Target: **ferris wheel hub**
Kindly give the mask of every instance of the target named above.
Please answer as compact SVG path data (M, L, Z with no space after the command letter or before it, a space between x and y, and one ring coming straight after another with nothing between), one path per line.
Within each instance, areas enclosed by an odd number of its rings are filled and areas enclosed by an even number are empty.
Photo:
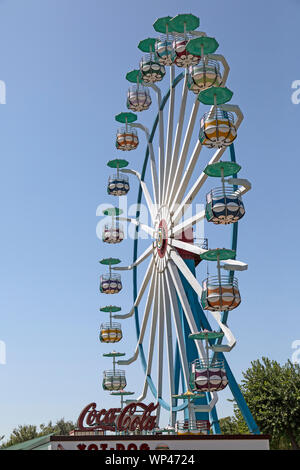
M169 247L169 241L171 237L173 223L169 208L166 204L160 206L158 210L154 224L155 229L155 233L154 237L156 250L154 252L154 256L156 268L158 272L163 272L167 266L167 263L169 259L170 250Z

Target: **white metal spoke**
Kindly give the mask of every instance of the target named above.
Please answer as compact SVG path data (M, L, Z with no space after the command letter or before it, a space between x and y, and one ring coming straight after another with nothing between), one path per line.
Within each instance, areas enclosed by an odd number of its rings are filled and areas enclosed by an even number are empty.
M124 315L115 315L114 318L125 319L130 317L134 314L135 306L136 308L139 304L143 296L155 268L154 261L153 257L149 264L146 272L141 285L140 289L136 298L133 306L129 313Z
M204 219L205 215L205 211L201 211L188 219L186 219L181 223L177 225L174 227L172 232L173 236L177 235L184 231L187 227L190 227L194 225L199 222L199 221Z
M201 255L203 253L207 251L194 244L185 242L172 238L170 241L171 246L193 253L197 255Z
M175 251L171 251L171 259L173 260L177 267L185 277L198 296L201 297L202 293L202 287L196 278L192 273L182 259ZM221 312L215 312L209 311L215 319L219 326L223 332L228 342L228 348L229 346L228 352L230 350L235 346L236 342L235 338L231 331L227 326L222 323L221 316Z
M138 227L145 232L153 238L154 238L155 232L154 228L151 227L145 224L140 223L139 220L136 219L119 216L115 218L121 221L126 221L131 223L136 226L140 226Z
M179 206L176 210L174 216L174 221L177 222L184 214L186 210L190 205L196 196L206 180L208 176L203 172L202 172L198 179L188 193ZM237 119L234 124L237 130L238 129L243 119L243 114L238 106L225 104L219 107L225 111L233 112L237 115ZM217 150L212 158L208 163L211 164L218 162L227 148L227 147Z
M145 199L151 216L152 222L154 222L156 214L156 209L153 204L149 191L146 184L142 179L140 173L134 170L128 169L122 169L121 172L135 175L139 180Z
M154 304L152 314L151 328L149 340L148 354L147 363L147 367L145 375L144 385L143 390L141 396L137 398L137 402L141 401L146 397L148 389L148 384L147 377L151 374L153 358L154 347L157 322L158 310L158 283L156 282L155 290L154 295Z
M157 275L156 271L153 272L151 280L147 298L141 327L140 332L139 338L134 355L126 360L122 360L118 361L118 365L128 365L136 361L139 355L139 347L143 342L146 329L148 323L149 317L150 312L153 301L153 295L156 291Z
M167 352L168 364L169 386L169 391L170 395L169 402L174 406L176 400L172 397L175 393L174 368L173 353L173 339L172 335L171 312L171 308L168 290L165 276L162 276L162 281L163 303L163 308L165 320L166 332L166 338ZM175 412L172 412L172 408L170 411L171 425L174 426L175 424Z
M182 199L189 183L190 179L192 175L200 154L202 147L202 146L199 140L198 140L195 146L194 150L184 174L181 179L179 184L177 186L177 191L173 199L170 199L170 202L171 212L174 208Z
M161 92L160 88L155 85L151 84L150 87L156 91L158 103L159 125L159 186L158 203L161 204L162 202L163 183L164 179L165 152L164 149L164 122L163 111L161 108Z
M131 127L135 127L139 128L145 132L148 146L149 150L150 157L151 173L152 177L153 193L154 204L156 205L158 202L159 189L158 184L157 168L156 165L154 151L152 142L149 141L150 137L149 131L146 127L139 123L133 123Z
M180 155L176 169L175 176L172 182L170 194L168 196L168 205L172 201L175 193L178 187L179 182L181 178L190 144L191 140L199 107L200 103L197 97L194 103L192 111L186 132Z
M184 214L186 210L190 205L193 201L196 196L208 177L203 171L188 193L174 213L174 221L177 222ZM217 150L212 158L208 163L211 164L218 162L221 158L223 154L226 150L226 147L221 149Z
M168 268L176 290L178 296L191 331L191 333L197 333L197 328L191 309L178 273L177 268L173 261L168 262ZM207 405L201 405L197 406L197 411L210 412L218 401L218 396L216 392L212 392L212 401ZM194 340L199 355L202 360L205 359L205 352L202 343L198 340Z
M178 122L176 130L174 145L172 154L171 165L169 170L169 174L167 186L165 196L165 200L168 199L171 188L175 174L176 166L177 166L178 156L180 145L182 134L186 105L187 95L188 89L187 87L188 73L186 69L185 75L182 92L182 96L179 117Z
M168 264L168 268L177 294L185 314L191 333L197 333L198 331L189 303L187 298L176 266L174 262L171 259ZM199 355L201 359L205 359L205 352L203 347L201 341L196 340L195 342L197 349Z
M158 303L159 307L158 314L158 343L157 366L157 403L161 397L162 399L163 370L164 354L164 315L163 294L162 275L158 273ZM157 421L159 424L160 412L160 404L157 409Z
M121 271L132 270L132 269L140 264L152 254L154 250L154 244L152 243L139 257L134 263L128 266L124 267L112 267L113 270L117 271Z
M174 113L175 101L175 89L172 85L174 80L175 74L175 67L173 64L170 68L170 90L169 105L168 124L166 142L166 154L165 165L163 185L163 201L165 201L165 195L168 178L169 170L171 163L172 148L173 138Z
M184 338L182 328L179 312L177 299L176 292L173 285L170 275L167 270L165 278L169 297L171 305L171 309L173 316L176 332L181 362L181 366L182 366L185 383L186 391L189 387L189 370Z

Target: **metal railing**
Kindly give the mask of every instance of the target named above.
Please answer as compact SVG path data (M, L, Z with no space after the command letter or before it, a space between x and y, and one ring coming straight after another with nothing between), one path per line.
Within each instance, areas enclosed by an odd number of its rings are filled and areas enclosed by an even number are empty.
M175 431L182 434L186 433L199 434L201 433L206 434L208 433L210 429L210 425L209 421L201 420L186 420L182 421L177 421L175 425Z
M129 179L127 178L129 177L122 174L114 174L110 176L109 177L109 183L117 181L119 182L128 183Z
M212 288L214 289L218 287L225 288L234 288L238 289L238 279L234 277L229 279L228 276L220 275L222 276L210 276L205 279L202 284L203 290L206 290Z
M229 126L230 127L234 127L235 118L233 113L228 111L224 111L224 110L217 106L216 106L210 111L209 111L203 115L200 122L201 128L203 128L205 123L206 124L210 123L210 121L222 121L226 121L226 122Z
M103 330L109 331L110 330L118 330L122 331L121 328L121 324L116 322L111 322L113 323L106 322L101 324L100 328L101 332Z
M211 369L224 369L225 365L224 360L218 359L214 354L211 358L203 359L197 359L192 362L192 370L193 374L196 370L202 370L200 371Z
M107 273L109 274L105 274L101 275L100 280L100 282L109 281L116 281L121 282L121 276L120 274L112 273Z
M211 202L211 199L218 199L229 197L233 199L237 199L241 200L242 198L240 189L234 190L233 186L229 185L224 185L224 189L223 187L218 187L211 189L207 195L207 202ZM212 198L208 200L209 195Z

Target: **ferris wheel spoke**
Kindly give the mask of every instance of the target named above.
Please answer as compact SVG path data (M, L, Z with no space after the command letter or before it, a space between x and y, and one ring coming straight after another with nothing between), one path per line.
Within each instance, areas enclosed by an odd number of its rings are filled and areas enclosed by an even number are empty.
M147 394L149 384L148 380L150 376L152 368L155 339L158 311L158 282L156 282L154 296L154 303L152 313L151 329L149 339L147 365L144 384L143 391L140 397L136 398L138 402L143 400Z
M135 127L139 128L144 131L145 135L146 135L147 143L149 149L150 159L151 172L153 189L153 193L154 205L158 204L158 198L159 192L158 179L157 170L153 146L152 142L150 142L150 137L149 130L143 125L139 123L133 123L131 127Z
M208 250L203 249L196 245L191 243L181 242L183 241L179 240L172 238L170 241L171 246L193 253L197 255L201 255L203 253L207 251Z
M196 278L192 273L184 262L182 258L173 250L171 253L171 259L173 260L177 267L187 280L189 284L194 290L200 298L202 294L202 287ZM216 312L210 311L210 312L223 332L228 342L228 347L227 351L229 351L234 347L236 343L236 339L231 331L226 325L222 323L222 318L220 312Z
M185 344L179 312L177 299L176 292L172 283L169 272L167 270L165 279L169 298L170 299L171 309L173 316L177 338L179 348L179 352L182 366L185 383L186 391L189 387L189 370L187 357L186 353Z
M166 338L167 352L168 364L169 386L170 399L169 400L173 408L175 405L175 400L173 397L175 393L174 367L173 354L173 339L172 335L171 312L171 307L169 295L165 275L162 278L163 304L163 308L165 320L166 332ZM171 411L170 415L171 417L171 425L173 426L175 423L175 412Z
M154 228L151 227L145 224L140 223L139 220L136 219L119 216L115 218L118 220L125 221L126 221L131 223L136 226L137 226L153 238L154 238L155 231Z
M158 343L157 366L157 401L159 404L162 397L163 371L163 366L164 360L163 362L164 348L164 315L163 296L163 292L162 275L158 273L158 307L159 305L158 312ZM157 410L157 422L159 422L160 414L160 404Z
M171 161L171 165L169 170L168 181L166 189L165 198L165 202L169 195L173 181L178 160L178 156L183 128L187 97L188 88L187 85L188 77L188 73L186 69L185 75L182 92L182 96L178 122L176 130L175 138L172 155Z
M168 205L172 201L176 190L180 181L186 160L190 144L193 132L198 111L200 103L197 97L194 103L189 122L187 128L181 151L176 169L175 176L172 182L171 190L168 196Z
M200 221L204 219L205 215L205 211L201 211L188 219L186 219L181 223L177 225L174 227L172 232L174 237L176 235L177 235L181 233L188 227L190 227L194 225Z
M170 260L168 264L168 269L172 279L174 286L188 323L191 333L195 333L199 331L196 324L187 298L180 278L177 267L174 261ZM199 355L201 359L205 359L205 352L203 347L201 341L195 340L196 347Z
M181 201L184 194L186 190L198 159L202 148L202 146L199 140L198 140L195 146L194 150L184 174L182 177L179 185L177 185L177 191L173 199L170 199L170 204L171 210L174 210L174 207Z
M191 157L189 161L184 175L182 175L183 170L186 157L184 157L184 161L180 170L179 176L176 180L176 185L172 186L176 189L172 189L172 195L169 199L169 203L172 211L176 205L181 201L183 197L188 185L196 164L198 160L202 147L200 140L198 139ZM215 106L211 106L210 112L212 112ZM197 99L196 103L200 103L198 99ZM178 187L177 191L174 196L175 191ZM186 154L188 150L187 147ZM193 126L194 129L194 123Z
M189 326L191 333L197 332L197 327L187 298L176 266L172 260L168 264L168 269L170 273L173 283L180 302L182 306L185 316ZM194 410L201 412L209 412L213 409L216 404L218 400L218 396L217 392L212 392L212 398L211 402L207 405L200 405ZM194 340L199 356L203 361L205 358L205 353L204 348L200 340Z
M141 327L138 341L134 355L126 360L122 360L118 361L118 365L128 365L132 363L137 360L138 356L139 356L140 346L143 342L146 329L148 323L149 317L150 312L153 301L153 295L156 290L157 276L158 276L156 272L153 272L148 293Z
M112 270L121 271L132 270L132 269L140 264L152 254L154 250L154 244L152 243L139 257L134 263L128 266L124 267L112 267Z
M158 203L161 204L162 200L163 185L164 177L165 154L164 145L164 120L163 109L161 109L161 92L160 88L153 84L151 84L150 87L155 91L157 95L158 105L159 127L159 184Z
M166 141L166 154L165 167L163 183L163 202L165 199L165 189L167 185L168 169L170 168L171 162L172 147L173 139L174 112L175 102L175 88L173 87L173 83L175 75L175 67L173 64L170 68L170 91L169 106L168 123Z
M203 171L195 183L174 213L174 221L178 222L192 202L205 182L208 177ZM238 106L234 105L228 105L226 104L219 107L225 111L233 112L236 114L237 118L234 124L237 131L243 119L243 114ZM214 163L218 162L226 150L228 148L226 147L217 150L212 158L209 162L210 165Z
M140 303L151 277L153 274L155 267L153 258L152 258L149 264L143 280L140 289L136 298L133 306L129 313L124 315L115 315L114 318L125 319L131 317L134 313L135 308L138 307L139 303Z
M181 203L179 205L174 214L174 221L177 222L184 214L187 208L191 204L208 177L203 171L188 193ZM219 161L226 150L226 147L221 149L217 150L212 158L209 162L210 165Z
M123 168L122 173L127 173L135 175L139 180L145 199L151 216L152 222L154 222L156 214L156 210L154 206L148 189L146 184L142 179L140 173L134 170L130 169L124 169Z

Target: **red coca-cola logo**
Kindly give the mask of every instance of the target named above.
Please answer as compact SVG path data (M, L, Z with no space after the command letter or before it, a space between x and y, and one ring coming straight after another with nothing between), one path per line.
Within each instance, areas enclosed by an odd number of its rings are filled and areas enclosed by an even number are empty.
M142 431L152 431L156 426L156 417L151 414L159 407L153 403L146 405L142 403L133 403L128 404L122 411L121 408L102 409L99 411L96 410L96 403L91 403L83 409L78 419L77 426L79 430L86 431L96 430L127 431L133 431L137 430ZM140 407L143 412L139 414L135 412L140 411Z

